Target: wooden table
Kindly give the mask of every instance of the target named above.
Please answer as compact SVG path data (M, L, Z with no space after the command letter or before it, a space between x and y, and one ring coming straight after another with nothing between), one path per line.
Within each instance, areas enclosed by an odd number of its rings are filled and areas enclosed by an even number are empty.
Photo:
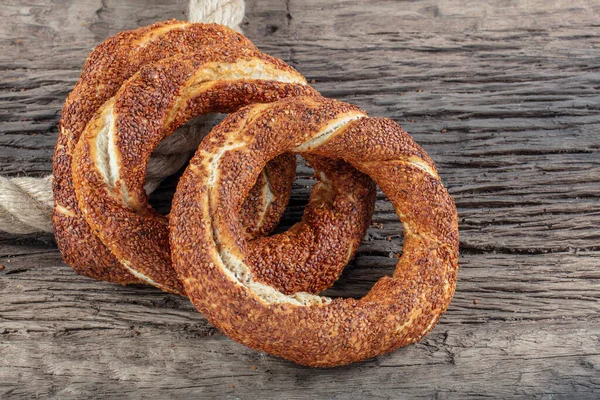
M461 267L456 295L447 313L431 333L419 343L384 356L342 368L315 371L245 348L216 331L185 299L145 287L122 287L80 277L64 264L50 235L0 236L0 298L0 398L124 398L364 398L596 398L600 397L600 9L597 1L561 0L453 1L414 1L250 0L243 30L260 48L296 66L325 95L357 104L373 115L391 117L404 126L432 156L460 211ZM77 80L83 62L92 47L110 35L164 19L185 17L186 1L7 0L0 9L0 173L12 176L41 176L49 173L62 102ZM391 273L402 244L400 225L389 203L380 195L374 222L360 251L329 295L361 296L379 277ZM298 219L308 195L308 169L302 166L284 227ZM176 181L168 180L154 201L166 205Z

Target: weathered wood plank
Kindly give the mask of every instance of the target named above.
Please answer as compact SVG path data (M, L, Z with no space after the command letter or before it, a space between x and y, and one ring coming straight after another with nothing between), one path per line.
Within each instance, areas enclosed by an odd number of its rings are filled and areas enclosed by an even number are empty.
M325 95L356 103L373 115L389 116L403 125L432 156L457 204L461 218L461 268L456 296L439 325L419 344L352 366L318 372L246 349L218 333L186 300L145 287L120 287L79 277L63 264L50 236L36 235L20 238L0 234L0 342L0 397L47 397L221 397L346 398L350 397L505 398L598 398L600 394L600 232L600 111L600 6L595 1L482 1L475 4L458 1L324 1L250 0L244 30L261 48L293 64ZM110 34L168 18L181 18L187 2L10 0L0 10L0 31L0 174L41 176L48 173L62 102L78 77L83 61L91 48ZM380 277L391 272L402 246L401 227L389 203L380 195L373 226L357 256L328 294L359 297ZM310 170L302 166L282 228L298 220L307 197ZM165 211L176 180L171 178L153 198L157 207Z
M101 398L152 397L188 398L192 396L247 398L329 398L333 399L358 398L411 398L415 397L442 398L494 397L529 398L540 394L541 389L560 398L592 398L590 391L600 383L596 369L600 360L597 347L599 324L594 323L583 329L569 321L549 327L502 322L490 324L484 331L478 325L466 327L460 337L455 335L444 324L419 344L400 350L395 353L348 367L317 371L295 366L272 357L265 357L219 335L205 335L166 328L156 329L132 329L99 331L85 328L50 335L34 332L13 340L21 350L18 354L10 353L0 362L11 367L16 377L27 377L28 384L14 386L7 382L0 385L10 388L4 393L19 397L28 398L42 392L58 398L80 398L82 393ZM544 355L531 353L531 347L549 347ZM507 385L495 385L491 378L503 380Z
M552 255L523 256L519 255L471 256L463 268L458 291L449 312L434 332L418 345L350 367L316 372L247 349L218 334L186 300L145 287L122 287L93 281L74 275L53 250L38 249L34 254L13 255L0 284L2 292L11 294L2 305L2 347L6 350L0 364L0 371L11 371L10 376L22 383L25 376L41 383L33 387L4 384L20 394L51 393L61 397L101 392L116 397L121 393L143 396L155 392L183 398L192 393L212 395L229 393L240 397L266 395L276 387L279 394L285 397L301 396L303 390L312 387L314 397L344 398L349 392L393 397L398 388L421 396L446 395L460 398L477 395L526 397L540 392L586 396L600 384L600 354L598 347L600 332L597 315L590 315L590 306L599 299L592 280L599 278L597 268L600 252L588 256L563 254L557 259ZM372 282L351 283L347 277L342 283L354 287L343 293L358 294ZM360 270L374 268L363 261L357 261L349 276ZM504 385L484 384L492 376ZM370 271L371 275L388 272L393 266L388 262L387 271ZM414 376L424 376L424 382L415 384ZM553 264L549 271L543 264Z

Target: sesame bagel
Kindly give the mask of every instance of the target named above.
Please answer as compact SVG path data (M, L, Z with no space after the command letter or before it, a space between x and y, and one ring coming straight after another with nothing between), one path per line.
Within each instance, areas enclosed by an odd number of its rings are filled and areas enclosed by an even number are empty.
M342 365L369 358L417 341L430 331L447 308L454 293L458 263L458 220L454 202L441 182L432 160L399 125L388 119L369 117L352 105L319 97L296 97L272 103L248 106L229 116L204 139L179 182L170 217L170 239L174 266L191 301L219 330L243 344L308 366L327 367ZM268 161L286 152L343 160L375 180L392 203L404 227L404 248L393 275L382 277L362 299L332 299L303 292L288 294L258 278L251 265L252 257L237 214L260 171Z
M115 96L104 104L88 124L74 152L72 165L73 181L80 210L95 233L126 269L139 279L167 291L183 294L183 287L171 265L167 218L154 211L149 205L144 187L147 163L150 155L159 142L194 115L218 112L228 113L248 104L271 102L281 98L308 94L317 95L297 72L279 60L257 51L232 52L215 46L194 54L177 55L146 66L124 83ZM343 163L319 159L317 155L312 161L320 181L314 192L303 220L287 233L252 241L255 268L264 280L286 292L305 291L317 292L332 285L356 250L367 228L374 207L375 187L371 179ZM255 207L265 225L274 226L276 221L269 216L280 215L287 200L277 196L289 196L290 184L294 178L294 169L287 168L287 159L276 158L262 169L268 183L261 207ZM285 258L289 247L296 250L298 256ZM274 205L282 208L274 213L269 210ZM243 238L248 239L248 228Z
M235 55L245 51L257 51L255 46L242 35L224 26L213 24L195 24L173 20L121 33L108 39L94 49L85 63L81 77L68 97L64 106L59 128L59 136L54 154L53 175L53 190L55 201L53 216L56 240L63 257L78 273L99 279L126 284L140 281L118 262L112 253L96 236L81 214L72 182L72 164L73 152L85 128L99 108L115 95L123 83L134 75L144 66L178 54L189 54L216 48ZM288 155L284 155L270 165L249 195L247 204L241 209L241 215L250 236L264 235L274 228L287 202L295 168L295 159ZM278 95L295 94L308 94L314 92L296 72L289 67L282 76L270 78L286 80L293 74L298 90L279 91L275 90L269 93L269 99L276 99ZM164 143L173 153L179 144L189 140L199 143L201 137L189 135L172 135L178 139ZM159 169L175 172L183 165L169 163L168 159ZM254 100L263 101L268 100L255 95ZM282 182L282 177L290 177L288 181ZM279 204L264 204L279 200Z

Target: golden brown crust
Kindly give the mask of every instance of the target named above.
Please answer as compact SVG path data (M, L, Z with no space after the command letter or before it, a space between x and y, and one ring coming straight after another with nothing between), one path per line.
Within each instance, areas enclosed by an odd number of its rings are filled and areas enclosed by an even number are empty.
M354 120L348 117L359 112L355 107L341 102L316 97L285 99L273 104L246 107L228 117L205 138L178 185L170 218L170 237L174 265L192 302L220 330L241 343L309 366L328 367L346 364L378 355L419 340L433 327L450 302L454 292L458 265L458 225L456 208L452 199L442 184L431 160L402 128L390 120L364 117ZM257 280L249 265L248 248L238 220L234 218L261 168L272 158L289 151L293 151L344 160L374 179L391 201L404 225L404 250L393 275L380 279L363 299L330 299L301 293L286 295Z
M124 84L113 99L104 104L88 125L74 152L73 165L73 180L80 207L87 221L102 241L132 273L149 283L168 291L183 293L183 289L171 265L166 218L156 213L149 207L143 186L148 157L159 142L192 116L212 112L231 112L248 103L272 102L280 98L317 94L298 73L279 60L255 51L232 53L219 48L211 48L199 53L174 56L144 67ZM339 276L343 267L354 253L365 232L373 211L375 188L371 180L343 163L315 162L316 169L327 182L322 182L312 199L305 218L298 226L298 235L277 235L262 246L268 252L257 250L255 259L264 279L286 291L308 290L317 291L330 286ZM276 164L267 169L269 198L288 195L293 173L284 173ZM282 258L280 249L289 246L299 249L305 257L288 259ZM264 213L279 216L286 201L271 200L270 205L280 209ZM275 220L267 216L259 231L274 227ZM331 227L334 221L340 221L338 230ZM281 157L274 161L281 164Z
M56 239L64 258L77 272L94 278L123 283L140 282L123 268L112 254L94 234L81 215L73 187L71 166L73 152L85 127L101 105L114 96L123 83L144 66L177 54L193 53L206 48L221 48L234 54L246 51L256 51L255 46L243 36L228 28L214 24L194 24L172 20L131 31L126 31L106 40L93 51L86 62L80 79L66 101L60 123L59 136L55 150L53 172L53 189L55 200L53 218ZM242 214L249 212L245 221L264 226L261 230L248 226L252 234L264 234L279 218L290 193L281 193L277 199L285 203L272 206L264 216L270 223L257 219L254 208L243 209ZM280 171L281 175L288 175L294 171L293 158L289 156L282 156L283 162L279 162L275 168L286 168L288 172ZM278 185L278 189L289 190L289 186ZM262 193L260 186L253 192Z

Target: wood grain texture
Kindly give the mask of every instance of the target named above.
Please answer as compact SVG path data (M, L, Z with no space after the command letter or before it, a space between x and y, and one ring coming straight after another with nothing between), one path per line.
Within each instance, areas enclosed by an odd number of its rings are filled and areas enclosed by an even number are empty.
M391 117L405 127L430 154L460 209L461 264L456 295L447 314L423 342L366 362L330 370L311 370L247 349L220 334L184 299L141 286L121 287L78 277L62 261L50 236L0 237L0 335L0 398L160 397L276 398L564 398L591 399L600 397L600 101L600 7L596 1L567 0L447 1L403 1L249 0L244 30L261 49L290 62L325 95L357 104L373 115ZM0 174L38 176L48 174L62 103L78 77L83 61L93 46L114 33L164 19L184 17L186 1L7 0L0 11ZM390 204L380 195L374 222L356 258L329 294L359 297L380 277L391 272L402 246L401 228ZM282 229L298 219L308 196L310 169L302 166ZM164 211L177 180L168 180L152 201Z

